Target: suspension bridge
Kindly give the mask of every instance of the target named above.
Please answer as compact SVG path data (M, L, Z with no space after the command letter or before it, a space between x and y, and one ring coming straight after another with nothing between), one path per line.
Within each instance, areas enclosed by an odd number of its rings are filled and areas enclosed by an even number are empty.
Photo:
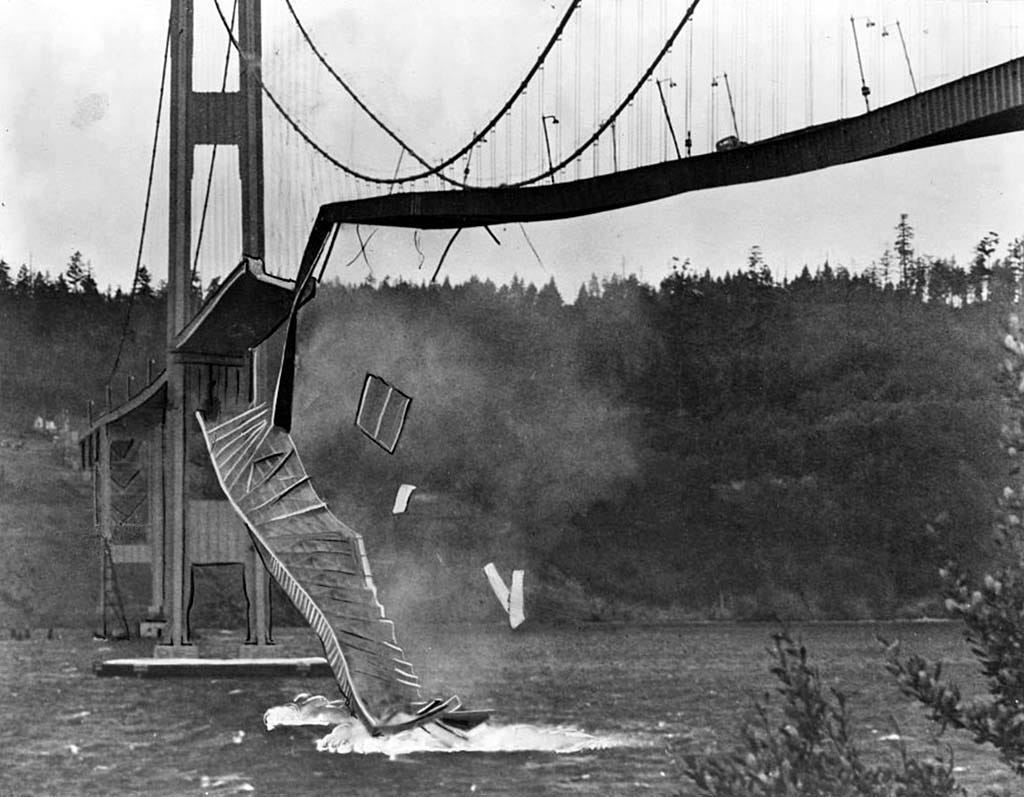
M958 68L951 65L947 40L937 55L921 42L948 22L948 4L911 3L904 19L826 13L813 3L726 4L715 0L627 4L613 0L566 0L505 95L475 122L462 141L439 157L345 77L344 50L297 0L173 0L163 61L168 103L168 366L139 391L94 419L83 439L83 458L94 472L98 526L104 541L104 575L116 563L144 565L152 574L147 623L161 633L158 655L197 655L187 626L192 567L236 562L245 566L251 648L270 647L267 567L299 606L319 604L291 569L308 566L306 553L278 556L268 524L301 515L335 541L349 533L311 489L289 438L297 314L339 252L339 235L353 233L362 250L366 226L445 231L445 250L433 265L435 277L462 228L566 219L647 203L690 191L766 180L1024 128L1024 66L1013 29L984 37L993 45L979 56L964 37ZM269 392L266 339L288 324L276 397ZM379 627L375 592L361 611L362 632L388 647ZM266 514L299 485L309 492L301 506L285 503L279 516ZM984 28L988 23L966 2L957 24ZM353 547L356 575L372 587L360 542ZM340 631L327 648L338 673L345 663ZM449 125L443 108L418 111L431 127ZM214 279L217 287L200 304L190 286ZM751 46L758 25L769 33L767 56ZM338 624L310 609L318 633ZM786 97L791 72L797 72L798 100ZM158 115L153 148L155 164L162 116ZM276 483L278 468L293 481ZM283 67L299 61L298 77ZM268 48L267 29L279 37Z

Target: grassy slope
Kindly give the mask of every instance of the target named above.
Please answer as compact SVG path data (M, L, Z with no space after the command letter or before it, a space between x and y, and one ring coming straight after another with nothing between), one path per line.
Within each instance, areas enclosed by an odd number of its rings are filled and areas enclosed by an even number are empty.
M47 437L30 434L12 434L9 429L0 433L0 440L6 443L0 450L0 543L4 552L0 559L0 637L14 628L38 628L58 626L85 626L95 621L98 595L99 570L98 548L91 521L92 510L91 487L84 473L68 469L60 459L59 452Z

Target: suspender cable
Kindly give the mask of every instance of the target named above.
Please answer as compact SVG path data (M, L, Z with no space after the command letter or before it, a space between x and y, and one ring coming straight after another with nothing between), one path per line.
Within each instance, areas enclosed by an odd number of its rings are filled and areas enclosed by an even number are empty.
M813 67L812 63L813 53L813 34L812 5L811 0L805 0L805 44L806 48L805 65L805 123L808 127L813 124L814 115L813 108L814 101L813 86Z
M151 198L164 95L168 68L173 16L173 9L168 19L158 100L158 104L147 184L139 242L129 301L121 331L116 356L108 378L108 383L113 379L122 357L124 345L130 323L142 260L142 256Z
M593 93L592 124L596 127L599 121L601 102L601 69L602 65L601 56L601 35L600 14L594 13L594 23L594 59L592 72L593 76ZM600 174L600 151L597 142L593 150L593 176Z
M567 96L563 98L563 76L561 52L563 48L559 48L559 55L558 59L554 91L554 103L556 108L561 109L560 112L556 112L556 116L561 119L560 113L568 112L573 113L571 96ZM561 135L562 125L560 124L554 129L556 151L561 151Z
M212 148L210 161L205 190L204 200L201 213L190 280L194 282L198 274L198 266L210 197L218 149L217 143ZM226 48L221 84L221 93L225 92L226 88L232 47L229 41ZM238 6L238 0L234 0L230 22L231 29L234 29Z
M585 141L580 144L574 152L545 172L534 176L509 187L519 187L532 184L544 179L561 169L593 144L614 122L650 78L687 23L691 20L694 12L701 0L692 0L687 10L659 52L631 90L623 99L607 120Z
M668 160L668 129L659 125L661 143L659 156L662 161ZM659 30L664 30L667 26L667 21L665 0L662 0L659 9ZM668 111L668 107L663 96L659 90L659 94L669 127L671 127L671 118ZM678 157L678 143L675 147ZM674 140L674 133L672 137Z
M712 151L716 140L717 120L717 92L711 91L708 95L708 118L710 122L708 132L708 150ZM717 37L718 5L712 5L710 49L711 72L713 76L718 74L717 53Z
M614 95L617 99L620 95L620 71L621 67L620 58L621 19L622 9L622 0L615 0L615 19L614 42L613 61L615 70L614 73ZM613 160L614 171L618 171L617 131L613 124L612 132Z
M581 51L582 45L582 21L581 16L577 16L576 23L575 59L574 80L575 109L574 116L574 142L578 141L581 133L582 103L581 75L582 61ZM576 166L576 180L581 178L581 159L577 159Z
M638 166L642 165L645 159L645 151L646 137L644 127L644 115L642 109L643 94L638 94L635 99L634 122L636 143L634 149L634 164ZM637 17L636 62L636 71L640 72L643 61L644 22L643 3L636 3Z
M685 106L685 124L686 130L685 147L687 156L690 156L692 148L692 119L693 97L693 68L694 46L694 28L691 24L688 36L687 68Z

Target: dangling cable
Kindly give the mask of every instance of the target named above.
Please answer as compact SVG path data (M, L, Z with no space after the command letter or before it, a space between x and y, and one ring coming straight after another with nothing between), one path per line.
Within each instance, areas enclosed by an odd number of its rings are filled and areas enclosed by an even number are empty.
M366 247L368 243L368 240L364 242L358 223L355 228L356 235L360 245L360 252L368 269L371 278L374 276L372 267L366 254Z
M365 248L370 242L378 230L375 227L367 237L364 244L361 240L361 245L359 251L341 267L342 269L347 268L354 264L361 257L365 257Z
M420 238L421 230L415 229L413 235L413 240L414 246L419 257L419 261L417 265L417 270L420 270L425 260L425 257L420 244Z
M404 148L399 151L399 155L396 164L393 177L397 177L402 161L405 152ZM394 183L389 186L389 195L394 189L395 185Z
M519 223L519 227L528 245L538 262L544 272L547 273L547 270L538 252L534 246L527 233L523 224Z
M431 279L431 283L436 282L438 276L440 272L443 263L455 240L463 229L461 227L456 229L446 245L444 249Z
M168 20L158 100L158 104L144 206L138 250L127 311L122 326L116 357L108 379L108 384L112 381L120 362L129 325L139 277L153 183L166 79L173 22L173 9Z

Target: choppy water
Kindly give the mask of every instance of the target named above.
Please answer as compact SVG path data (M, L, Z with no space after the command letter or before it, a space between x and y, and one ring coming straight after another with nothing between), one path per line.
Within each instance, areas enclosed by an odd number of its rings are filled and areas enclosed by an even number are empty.
M728 749L754 696L771 687L766 652L773 626L711 625L643 627L596 625L577 628L521 629L467 627L403 630L403 646L423 679L425 696L459 694L466 706L494 708L494 717L463 740L441 739L421 731L373 740L328 703L338 695L326 679L143 679L94 677L93 660L131 655L122 645L94 643L83 632L64 632L58 640L0 641L0 795L145 795L242 794L291 795L495 794L500 795L591 794L693 794L682 772L685 757L712 747ZM851 708L869 754L888 755L898 737L914 751L932 751L931 729L919 710L899 696L884 671L876 633L903 638L906 649L947 660L950 673L971 685L975 668L955 626L942 624L826 625L795 629L824 673L850 696ZM952 743L961 780L977 793L982 786L1020 787L990 753L980 752L962 737L947 736L942 744Z

